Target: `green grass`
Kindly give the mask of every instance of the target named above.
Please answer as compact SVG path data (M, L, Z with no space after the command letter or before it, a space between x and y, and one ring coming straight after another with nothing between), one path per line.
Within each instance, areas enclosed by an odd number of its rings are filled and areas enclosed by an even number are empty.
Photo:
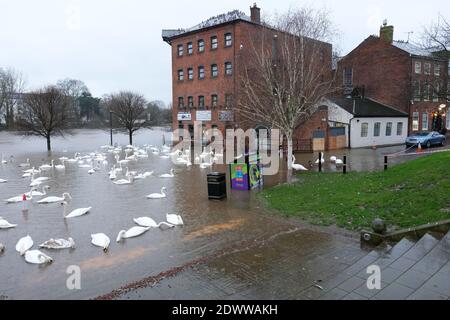
M350 173L346 175L335 173L303 173L299 175L300 181L292 185L284 185L266 190L260 195L265 201L267 206L287 216L295 216L316 225L336 225L345 229L358 230L370 226L372 221L376 218L383 218L389 225L398 229L412 227L443 220L450 219L450 152L445 152L428 156L390 168L387 172L361 173Z

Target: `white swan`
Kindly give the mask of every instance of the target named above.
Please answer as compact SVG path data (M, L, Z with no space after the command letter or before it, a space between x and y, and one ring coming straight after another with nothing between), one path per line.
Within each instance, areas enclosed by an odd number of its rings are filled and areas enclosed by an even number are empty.
M323 164L325 163L324 154L323 153L319 153L321 154L321 162L320 160L321 164ZM315 163L317 166L319 163L319 159L317 159Z
M34 196L38 197L40 196L44 196L48 193L45 192L50 189L50 186L47 185L42 188L42 192L38 191L36 189L24 194L28 197L31 196L35 197Z
M175 226L180 226L184 225L184 223L182 217L180 215L172 214L166 214L166 219L169 224L171 224Z
M55 203L59 202L64 201L67 199L71 200L72 198L70 194L68 193L63 193L62 197L55 197L57 196L48 197L38 201L37 203L40 204L48 204Z
M330 158L330 162L335 163L336 163L337 157L335 156L331 156Z
M9 180L1 179L0 178L0 183L7 183L8 181Z
M54 160L51 160L51 164L45 164L40 166L39 169L42 171L46 171L51 170L54 166Z
M4 156L2 153L1 162L2 164L6 164L9 162L5 160L4 161Z
M55 169L59 171L62 171L66 169L65 164L64 165L65 160L61 160L61 164L57 165L54 166Z
M294 155L293 156L292 168L297 171L307 171L309 170L304 167L304 166L300 164L296 164L296 159Z
M175 226L166 222L160 222L158 225L152 218L146 217L141 217L139 218L135 218L134 221L136 224L142 227L159 228L163 226L165 226L169 228L171 228L175 227Z
M27 263L34 264L48 264L53 262L53 259L47 255L38 250L33 250L31 251L27 251L25 254L25 260Z
M136 226L131 228L127 231L124 230L120 231L117 237L116 242L120 242L124 239L126 239L140 236L141 235L148 231L151 228L149 227Z
M17 227L17 224L11 224L6 220L1 217L0 218L0 229L9 229Z
M27 158L26 163L23 163L19 164L19 167L22 168L30 167L30 160L28 159Z
M21 195L7 199L7 200L4 201L9 204L13 203L17 203L27 201L31 201L33 197L31 196L32 195L28 196L24 194L22 195ZM29 191L32 192L32 191L33 190Z
M162 186L161 193L154 193L147 196L147 199L162 199L167 197L166 192L165 194L166 189L167 188L163 187Z
M158 177L162 178L174 178L174 169L171 169L169 174L163 174Z
M117 181L112 182L117 185L129 185L133 183L134 181L134 177L131 175L130 175L128 180L126 179L121 179Z
M22 256L26 253L25 252L32 248L32 247L34 243L31 237L29 235L27 236L22 238L17 242L16 247L16 251L20 253Z
M41 185L42 183L47 181L51 179L47 177L41 177L34 179L32 174L32 180L30 184L30 187L35 187Z
M39 248L43 248L53 250L72 249L75 248L75 243L73 239L69 237L67 240L63 239L51 239L45 242L39 246Z
M344 162L340 159L336 159L335 163L337 167L340 167L344 165Z
M68 204L65 200L62 204L64 208L64 210L63 214L65 219L69 219L79 217L84 215L88 213L92 210L92 207L82 208L76 209L71 212L68 214L66 214L67 206Z
M91 237L92 238L91 243L95 246L97 246L103 248L103 252L107 252L110 244L110 240L108 236L102 233L97 233L99 234L92 234Z

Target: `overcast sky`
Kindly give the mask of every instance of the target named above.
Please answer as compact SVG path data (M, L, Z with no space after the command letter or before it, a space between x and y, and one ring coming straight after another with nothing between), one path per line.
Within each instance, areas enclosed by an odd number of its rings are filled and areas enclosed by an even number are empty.
M25 75L29 89L53 83L67 77L83 80L94 95L98 96L123 89L141 92L150 100L162 100L168 103L171 99L171 66L170 47L161 40L161 30L166 28L190 27L212 16L236 9L242 10L249 15L249 8L253 1L231 0L222 1L204 0L177 1L173 0L158 1L138 0L0 0L0 67L13 67ZM395 40L407 40L409 31L416 31L412 38L417 38L423 26L429 24L440 13L448 15L450 11L450 0L409 1L405 0L327 0L305 1L261 0L257 2L263 13L282 12L292 6L310 5L317 7L325 7L331 11L333 19L341 34L337 44L344 55L371 34L377 34L383 19L387 18L389 23L395 26Z

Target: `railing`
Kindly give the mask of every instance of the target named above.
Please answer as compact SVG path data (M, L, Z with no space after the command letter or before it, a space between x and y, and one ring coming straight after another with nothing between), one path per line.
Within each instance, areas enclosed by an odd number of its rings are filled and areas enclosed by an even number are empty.
M308 153L313 151L313 148L312 139L294 139L293 142L293 152L303 152ZM282 148L284 152L287 152L288 147L287 142L288 141L284 140L283 145L279 148L281 149Z

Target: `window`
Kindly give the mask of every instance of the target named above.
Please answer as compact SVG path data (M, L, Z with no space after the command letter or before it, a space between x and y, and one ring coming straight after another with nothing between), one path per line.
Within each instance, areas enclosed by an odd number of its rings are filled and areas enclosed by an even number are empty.
M205 44L204 40L200 39L202 40L198 40L198 50L200 53L205 51Z
M434 67L434 75L436 76L440 76L440 75L441 71L440 73L441 68L440 64L435 64Z
M403 134L403 122L398 122L397 125L397 136L402 136Z
M368 127L369 127L368 123L362 123L361 128L361 137L368 137Z
M431 63L424 63L424 74L426 75L430 75L431 73Z
M194 72L193 68L188 68L188 80L193 80L194 78Z
M421 101L421 84L420 80L416 80L414 83L414 101Z
M211 49L213 50L218 48L218 40L217 36L213 36L212 38L211 36Z
M211 97L211 107L213 108L217 107L218 103L218 95L214 94Z
M439 100L439 96L441 92L441 85L440 81L436 81L435 84L434 88L433 89L433 100L434 102L438 102Z
M183 81L184 79L184 71L182 70L178 70L178 81Z
M188 106L189 108L193 108L194 106L194 101L193 96L189 96L188 99Z
M191 42L190 41L187 45L187 49L188 55L192 55L193 53L193 43Z
M424 84L423 93L423 100L425 101L429 101L430 95L430 85L427 83Z
M389 137L392 135L392 128L393 124L392 122L388 122L386 125L386 136Z
M181 108L179 109L184 108L184 97L179 97L178 100L178 107Z
M228 75L232 75L233 71L232 67L232 63L230 62L226 62L225 65L225 74Z
M428 131L428 114L429 113L426 112L422 113L422 131Z
M211 64L211 76L214 78L218 76L218 68L217 64L213 64L212 66Z
M232 34L230 33L226 33L225 36L225 46L228 47L232 46Z
M345 68L344 71L343 80L343 84L346 90L347 89L352 89L353 85L353 75L352 68Z
M417 74L421 74L422 72L422 66L421 62L415 62L415 73Z
M182 44L181 44L177 46L178 54L179 57L183 56L184 52L184 48Z
M419 129L419 112L415 112L413 113L412 130L414 131L418 131Z
M374 126L374 137L379 137L380 135L381 128L381 124L380 122L376 122Z
M233 95L231 94L226 94L225 97L225 104L226 108L232 108L233 104Z
M200 66L198 69L198 73L199 79L204 79L205 77L205 70L203 66Z
M199 96L198 99L198 107L200 108L204 108L205 106L205 100L204 96Z

